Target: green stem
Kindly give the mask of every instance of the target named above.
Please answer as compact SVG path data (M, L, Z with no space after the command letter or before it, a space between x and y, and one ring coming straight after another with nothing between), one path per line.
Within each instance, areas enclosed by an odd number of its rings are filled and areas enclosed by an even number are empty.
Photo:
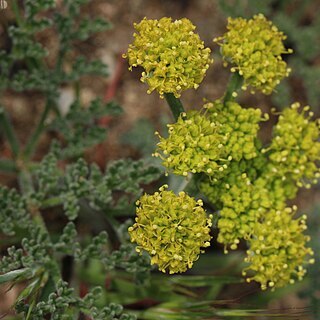
M13 161L9 159L0 159L0 171L3 171L9 173L17 173L18 171L18 169L14 161Z
M60 73L62 71L63 63L64 58L67 51L66 47L64 45L61 49L61 43L60 41L60 46L57 59L55 69L56 72Z
M18 25L21 26L23 25L23 20L20 13L19 6L17 0L13 0L12 3L12 9L13 11Z
M11 148L13 154L15 158L16 158L19 152L19 143L14 131L12 124L9 119L3 107L0 107L0 123L1 127L5 134L7 138Z
M25 22L24 17L21 15L19 6L17 0L13 0L12 3L12 9L14 13L15 18L18 26L22 29L24 28ZM30 70L34 69L35 68L39 68L41 63L42 62L34 58L26 58L26 63Z
M19 184L21 191L22 194L29 194L34 193L34 187L32 178L31 174L27 168L25 168L20 171L19 178ZM30 208L29 209L31 213L32 211L32 218L35 223L39 226L40 226L43 231L43 232L48 233L46 226L40 212L38 208L33 208L32 203L29 203Z
M164 96L169 106L176 121L177 121L179 117L182 112L185 112L183 105L180 100L181 99L176 98L173 93L165 93Z
M198 187L201 180L205 177L204 173L199 173L191 174L190 172L188 179L189 179L185 185L184 186L183 190L191 196L197 196L199 192L199 187Z
M51 101L52 100L48 99L44 110L41 116L41 118L35 130L28 141L23 154L26 159L29 159L33 153L39 138L43 131L45 127L45 122L49 113L51 109Z
M234 100L237 95L237 91L241 88L243 81L243 77L239 75L239 73L238 72L234 72L231 76L227 87L223 101L224 104L229 101L230 101Z

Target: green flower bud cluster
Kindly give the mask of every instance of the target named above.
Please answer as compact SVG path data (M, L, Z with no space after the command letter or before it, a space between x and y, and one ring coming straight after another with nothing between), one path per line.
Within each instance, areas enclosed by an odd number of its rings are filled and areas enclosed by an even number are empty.
M292 208L285 208L281 210L270 210L264 216L263 221L255 224L252 230L253 236L249 239L249 246L248 255L245 261L250 264L243 272L244 276L249 275L247 282L254 280L260 283L262 289L282 287L297 280L301 280L306 272L304 265L310 263L314 263L314 259L309 257L313 255L312 249L305 247L310 238L302 233L307 228L305 223L306 217L305 215L297 219L292 219L297 207Z
M200 253L203 252L200 247L206 247L210 246L210 227L212 226L211 217L207 218L205 211L202 207L203 204L201 200L197 201L184 192L180 192L178 196L171 191L165 190L169 187L165 185L159 189L159 191L152 195L145 194L137 201L136 218L135 224L128 229L132 241L137 243L137 252L146 251L151 255L151 263L159 265L159 269L163 272L169 271L170 274L184 272L193 265L194 261L198 259Z
M224 144L227 154L231 156L233 160L240 161L242 158L247 159L251 159L257 157L255 142L259 128L259 123L261 120L261 110L252 108L242 108L237 102L229 101L224 104L218 99L214 102L205 103L204 107L210 111L210 118L212 122L220 124L220 128L219 133L223 136L227 138Z
M274 134L273 139L269 148L263 151L268 153L270 161L270 175L281 178L298 187L304 186L310 189L312 183L316 183L320 175L319 169L316 162L320 160L319 124L319 123L310 120L314 113L310 111L307 117L305 115L309 110L309 106L303 107L301 114L298 110L301 104L295 102L291 107L284 110L280 116L277 124L274 129ZM296 196L293 191L291 197Z
M292 53L291 49L286 50L282 41L287 37L281 32L269 21L261 14L253 16L253 19L248 20L241 18L229 18L227 28L229 31L222 36L214 39L221 47L224 60L226 66L229 62L235 66L231 68L231 72L238 72L244 79L244 90L249 85L265 94L271 94L276 85L278 85L283 78L289 75L290 70L282 59L280 54L288 53Z
M207 115L195 110L181 114L176 123L168 125L169 136L166 138L161 137L157 131L156 133L159 137L160 141L157 145L158 149L154 156L160 157L163 161L163 165L177 174L187 176L188 172L197 173L204 172L210 175L218 171L226 170L228 161L224 146L228 137L220 135L220 123L211 121Z
M138 33L133 34L135 38L133 44L130 44L127 54L123 56L129 60L130 70L134 67L141 66L144 70L140 81L145 82L149 85L148 94L157 89L161 98L164 93L173 93L176 97L180 97L182 91L191 88L197 89L199 85L202 81L209 66L214 60L210 58L211 48L205 48L203 41L201 41L198 34L194 33L196 27L186 18L174 21L170 18L165 17L158 20L150 20L145 18L138 24L133 24Z

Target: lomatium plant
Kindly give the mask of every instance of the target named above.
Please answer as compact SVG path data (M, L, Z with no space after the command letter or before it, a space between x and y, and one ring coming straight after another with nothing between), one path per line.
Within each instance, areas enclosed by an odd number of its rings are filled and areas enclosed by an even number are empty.
M1 92L38 93L44 100L43 111L36 127L24 145L18 138L5 102L1 102L0 116L1 130L11 150L10 158L0 158L0 170L16 176L14 187L0 186L0 230L6 249L0 262L0 284L9 283L7 289L20 283L13 309L20 319L96 319L136 319L140 314L142 319L167 319L161 308L146 315L136 310L123 310L123 304L130 308L129 294L146 298L141 286L149 284L151 265L170 275L188 271L202 255L216 245L212 240L215 234L225 253L238 249L240 242L246 253L242 275L249 282L258 282L262 290L283 287L303 279L309 264L314 263L313 252L308 243L306 215L297 214L298 207L287 202L295 198L300 188L309 188L318 181L320 153L319 126L308 106L302 107L296 102L279 113L271 141L265 146L258 137L261 122L268 121L269 116L254 106L242 106L237 99L240 90L260 91L264 94L271 94L283 78L288 76L290 71L282 57L293 52L284 46L285 35L261 14L249 19L229 19L226 33L214 39L214 50L221 53L225 66L231 66L232 77L224 95L214 101L205 100L202 106L186 111L179 98L185 90L197 90L213 61L211 49L205 46L191 21L185 18L175 21L167 17L156 20L144 19L134 25L136 32L125 56L131 69L137 67L141 72L141 80L148 88L147 93L155 91L168 102L175 121L167 125L167 134L155 132L159 140L152 156L163 163L163 172L151 161L123 159L110 163L104 168L86 162L82 157L86 149L105 140L105 129L97 126L98 119L106 115L117 116L122 110L117 104L96 99L84 106L80 93L82 76L107 76L107 66L98 60L89 61L75 50L75 44L86 40L93 34L109 28L110 24L99 18L81 17L81 7L87 0L41 1L26 0L20 8L17 1L11 1L15 20L10 22L7 29L10 46L0 51ZM39 32L47 29L56 34L59 43L57 55L53 65L47 63L48 49L36 39ZM49 152L37 163L35 156L41 135L48 130L60 141L52 141ZM73 86L75 99L66 114L61 114L58 97L62 86ZM168 175L180 175L185 181L178 191L166 181ZM163 297L169 292L161 290L163 282L170 289L180 279L169 276L171 281L161 280L155 287ZM158 191L143 194L142 187L157 181L165 181ZM52 215L57 217L60 226L53 228L50 224ZM136 214L135 221L122 219L131 214ZM182 284L173 290L187 293ZM122 294L121 298L115 293L118 289Z
M225 67L231 65L232 77L223 97L214 101L206 101L202 107L186 112L179 98L183 90L197 88L209 66L213 61L203 43L194 32L195 28L188 19L175 20L165 18L154 20L143 19L135 28L134 40L124 57L128 59L130 68L142 66L142 81L149 86L148 93L156 89L160 96L166 98L175 118L176 122L168 125L168 133L163 137L156 131L159 141L154 156L160 158L167 172L186 177L187 182L185 190L176 195L165 186L153 195L143 195L137 203L136 222L129 230L131 241L137 244L137 253L148 252L161 271L170 273L183 272L192 267L205 247L210 246L210 235L207 230L212 225L211 218L218 222L212 228L218 232L217 241L223 245L227 254L229 250L236 250L240 242L246 242L247 249L243 274L248 282L255 281L259 283L262 290L279 288L301 280L305 274L308 264L314 263L313 252L308 245L309 238L306 234L306 214L295 218L297 206L288 207L287 201L296 197L299 188L309 188L320 178L318 163L320 157L319 122L312 120L313 115L308 106L302 108L299 103L294 103L278 114L278 123L274 126L272 140L264 146L258 136L260 123L269 119L269 115L254 107L241 106L236 100L239 90L246 90L249 86L253 95L256 90L268 95L272 93L283 78L291 73L281 55L293 53L291 49L286 49L283 42L287 37L270 21L260 14L248 20L242 18L228 19L227 33L213 40L219 45ZM211 204L212 212L203 211L201 199L195 200L187 191L194 192L194 185Z

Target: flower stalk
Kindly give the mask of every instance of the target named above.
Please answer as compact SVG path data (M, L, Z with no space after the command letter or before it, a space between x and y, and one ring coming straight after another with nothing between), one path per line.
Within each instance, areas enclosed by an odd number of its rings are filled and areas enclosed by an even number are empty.
M243 78L238 72L234 72L231 76L223 99L223 103L225 104L229 101L234 101L238 94L237 92L240 90L243 83Z
M12 124L5 111L3 107L0 107L0 123L1 127L5 134L7 138L11 148L14 158L16 158L18 156L19 152L19 143L13 128Z
M185 110L182 103L180 99L175 97L173 93L165 93L164 96L169 106L174 117L175 121L177 121L179 117L182 112L185 112Z
M30 159L30 158L35 150L38 141L45 127L45 123L49 114L51 110L52 103L51 99L48 99L38 124L35 130L29 139L23 153L23 155L25 159Z

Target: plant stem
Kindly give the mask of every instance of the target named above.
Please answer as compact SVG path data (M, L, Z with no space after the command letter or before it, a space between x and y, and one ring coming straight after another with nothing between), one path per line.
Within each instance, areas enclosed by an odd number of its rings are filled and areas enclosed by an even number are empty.
M21 193L26 195L30 194L34 192L34 187L31 174L27 168L23 168L20 172L19 177L19 184L21 191ZM33 206L32 203L28 203L29 209L30 212L33 220L38 226L40 226L43 232L48 233L47 229L40 212L38 208Z
M16 158L19 152L19 143L13 128L12 124L9 119L3 107L0 107L0 124L7 138L11 148L11 149L15 159Z
M35 130L32 135L28 141L23 154L26 159L29 159L33 153L39 138L44 129L45 125L45 122L49 113L51 109L51 99L48 99L44 110L42 114L39 122Z
M197 193L198 191L198 183L197 183L202 174L192 174L192 175L189 181L186 185L184 189L184 191L190 195L193 195Z
M23 20L21 16L17 0L13 0L12 3L12 9L13 11L18 25L21 26L23 25Z
M237 91L241 88L243 81L243 77L239 75L239 73L238 72L234 72L231 76L227 87L223 101L224 104L229 101L232 101L237 95Z
M177 121L179 117L182 112L185 112L185 110L182 103L181 103L180 99L176 98L173 93L165 93L164 96L168 104L175 119Z

